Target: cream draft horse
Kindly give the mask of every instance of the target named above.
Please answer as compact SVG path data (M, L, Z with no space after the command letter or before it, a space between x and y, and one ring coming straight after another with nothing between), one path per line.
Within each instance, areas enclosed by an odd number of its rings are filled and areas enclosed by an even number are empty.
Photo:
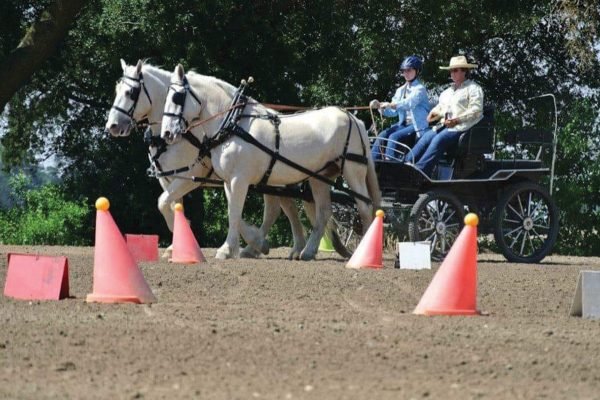
M323 175L334 177L341 173L349 188L364 199L371 198L373 206L378 206L381 198L373 162L370 155L368 137L363 123L347 112L337 107L332 107L286 116L277 113L250 99L243 109L238 126L259 143L304 168L304 172L279 160L275 161L270 154L238 135L220 131L224 111L231 107L236 94L236 88L222 80L190 72L187 77L182 66L178 65L173 72L163 114L161 136L169 143L179 143L191 124L196 125L190 130L210 151L213 167L217 175L225 181L225 191L228 202L229 229L226 241L217 251L217 258L233 258L239 254L239 235L242 224L241 216L249 185L260 183L272 163L272 168L267 183L271 185L287 185L308 179L316 207L316 219L313 231L299 257L304 260L314 259L327 222L331 215L330 186L317 178L307 175L306 170L319 172ZM369 227L373 217L372 205L357 199L357 205L365 230ZM280 132L280 144L277 150L276 130Z
M116 95L106 123L106 131L116 137L128 136L138 121L148 119L154 136L160 137L160 126L165 100L170 82L170 72L144 63L139 60L136 66L129 66L121 59L123 76L116 85ZM265 236L279 215L281 207L290 221L294 243L289 255L290 259L299 257L300 252L305 245L304 229L298 216L298 210L293 199L264 195L265 202L263 224L258 230L242 222L242 235L249 245L241 254L245 257L257 257L260 252L267 254L269 249ZM164 172L189 166L189 170L177 175L187 177L208 177L211 169L209 156L202 160L198 160L198 149L185 140L169 146L169 150L159 155L158 162ZM201 186L209 186L187 179L160 177L159 182L164 191L158 199L158 207L171 231L173 231L174 216L173 207L175 203L180 202L184 195ZM149 155L151 159L156 154L157 146L150 146ZM170 257L171 245L162 257Z

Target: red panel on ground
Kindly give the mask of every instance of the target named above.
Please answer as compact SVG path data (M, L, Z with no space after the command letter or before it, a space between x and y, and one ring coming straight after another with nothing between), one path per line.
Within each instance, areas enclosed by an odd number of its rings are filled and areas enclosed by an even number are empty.
M125 237L127 244L129 250L133 256L136 262L145 261L158 261L158 235L146 235L126 234Z
M4 291L4 296L25 300L57 300L65 298L69 295L68 259L65 257L57 257L9 253L8 256L8 268Z

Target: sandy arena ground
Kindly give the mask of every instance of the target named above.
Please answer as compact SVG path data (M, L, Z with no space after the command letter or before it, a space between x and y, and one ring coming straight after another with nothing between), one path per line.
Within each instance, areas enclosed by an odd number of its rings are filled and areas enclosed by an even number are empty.
M143 262L140 266L159 303L148 305L116 305L86 304L84 298L92 290L93 248L26 247L0 246L0 284L5 285L7 252L33 253L68 256L72 298L60 301L19 301L0 296L0 398L12 399L400 399L596 399L600 398L600 322L567 316L580 269L600 269L600 258L549 257L540 265L509 264L497 255L479 255L479 308L488 315L475 317L424 317L411 314L438 266L430 271L394 270L392 254L386 254L384 270L347 270L338 256L320 253L319 262L286 261L287 249L275 249L263 260L214 261L215 249L204 249L208 263L190 266Z

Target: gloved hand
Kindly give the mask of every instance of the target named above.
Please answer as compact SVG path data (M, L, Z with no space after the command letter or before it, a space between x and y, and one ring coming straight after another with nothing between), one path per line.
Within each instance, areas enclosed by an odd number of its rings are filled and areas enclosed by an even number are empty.
M380 103L376 98L369 103L369 107L372 109L379 109L380 107Z

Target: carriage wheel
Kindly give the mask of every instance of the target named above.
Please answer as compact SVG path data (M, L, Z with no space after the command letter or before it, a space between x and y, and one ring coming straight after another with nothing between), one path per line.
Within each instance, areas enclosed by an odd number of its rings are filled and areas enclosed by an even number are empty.
M427 241L431 242L431 255L433 260L440 260L444 258L450 249L457 237L463 225L464 214L464 210L463 206L457 198L449 192L435 190L421 195L415 203L412 208L409 219L409 237L411 241Z
M503 254L508 261L524 263L537 263L549 254L556 241L558 233L558 210L556 204L545 189L536 183L528 182L522 182L509 187L499 200L494 217L494 237Z
M362 223L356 206L354 202L351 203L332 203L332 210L333 214L329 224L332 224L332 230L338 234L331 236L332 244L335 250L343 257L350 258L362 238Z

